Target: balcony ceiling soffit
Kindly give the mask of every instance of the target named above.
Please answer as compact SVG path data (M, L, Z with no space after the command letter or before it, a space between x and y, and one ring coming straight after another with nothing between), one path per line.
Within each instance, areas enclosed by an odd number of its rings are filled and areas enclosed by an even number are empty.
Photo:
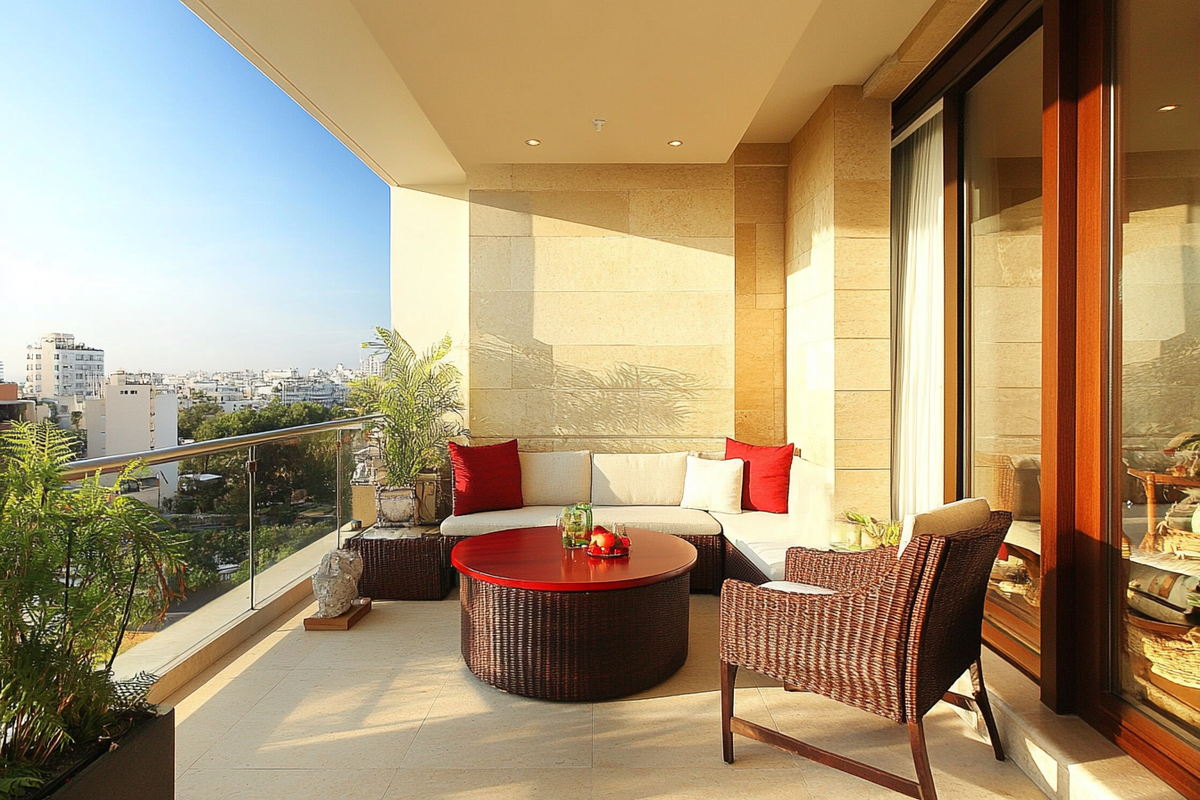
M460 183L465 179L462 169L373 38L373 36L348 0L182 0L191 10L282 89L391 185Z
M644 0L619 0L561 3L554 0L466 1L386 0L183 0L193 11L278 84L391 185L460 183L464 164L483 163L725 163L740 141L785 142L791 139L835 84L861 84L901 43L933 0ZM595 133L590 121L597 116L607 120L602 133ZM684 140L683 148L666 147L671 139ZM543 141L537 148L523 144L530 137Z
M383 51L460 163L550 162L569 163L725 162L739 141L819 5L821 0L660 0L614 0L566 3L550 0L440 2L435 0L351 0ZM594 131L592 118L606 118L602 133ZM543 143L535 149L523 143L532 137ZM668 148L667 141L681 139L685 147Z
M824 0L806 28L744 135L746 142L789 142L818 107L834 85L863 85L878 66L896 51L933 5L933 0Z

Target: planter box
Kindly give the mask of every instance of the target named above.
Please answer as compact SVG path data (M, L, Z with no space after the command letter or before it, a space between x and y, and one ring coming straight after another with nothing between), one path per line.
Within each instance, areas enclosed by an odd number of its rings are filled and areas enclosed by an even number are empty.
M375 600L440 600L445 598L452 586L452 574L441 558L442 540L436 528L417 528L421 535L409 538L375 538L362 534L351 537L344 544L344 548L361 553L363 560L363 573L359 583L359 593Z
M118 742L116 747L98 758L49 796L53 800L173 800L175 795L175 718L173 709L164 715L139 726Z

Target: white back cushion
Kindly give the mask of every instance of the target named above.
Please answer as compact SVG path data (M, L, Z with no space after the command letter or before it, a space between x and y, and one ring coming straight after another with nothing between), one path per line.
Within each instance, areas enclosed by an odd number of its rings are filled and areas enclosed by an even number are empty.
M833 526L832 496L830 478L830 471L826 468L795 456L792 460L789 483L788 500L789 517L803 530L823 533L827 542Z
M592 455L591 502L595 505L668 505L679 506L682 500L687 466L687 452L657 454L596 454Z
M906 516L897 555L902 555L912 537L923 535L942 536L971 529L984 524L989 520L991 510L986 498L967 498L924 513Z
M523 501L526 506L564 506L589 501L591 492L591 455L589 451L534 453L519 452Z
M686 472L683 496L680 505L685 508L733 514L741 514L742 477L744 464L741 458L717 461L688 456L686 462Z

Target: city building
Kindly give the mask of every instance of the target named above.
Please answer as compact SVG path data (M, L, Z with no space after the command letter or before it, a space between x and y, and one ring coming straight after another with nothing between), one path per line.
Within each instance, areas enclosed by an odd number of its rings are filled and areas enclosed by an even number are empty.
M289 404L299 402L313 402L329 407L338 404L344 404L347 398L349 389L346 384L335 382L322 377L320 378L301 378L279 381L278 386L280 390L279 398L282 403Z
M19 388L17 384L0 381L0 432L9 427L15 422L37 422L37 409L35 400L23 399L19 396Z
M387 359L383 356L374 354L370 354L360 358L358 375L362 377L381 377L384 372L384 366Z
M67 406L67 421L71 419L70 411L81 410L80 427L87 432L88 458L143 452L178 445L178 399L175 393L157 388L149 382L141 382L126 373L118 372L110 376L102 386L101 396L82 400L79 408ZM154 500L173 497L178 484L178 464L173 462L147 467L143 490L153 487ZM60 410L60 426L64 416Z
M25 388L27 393L40 397L75 395L92 397L98 396L105 379L104 350L88 347L81 342L77 343L73 334L49 333L43 335L38 342L27 346Z

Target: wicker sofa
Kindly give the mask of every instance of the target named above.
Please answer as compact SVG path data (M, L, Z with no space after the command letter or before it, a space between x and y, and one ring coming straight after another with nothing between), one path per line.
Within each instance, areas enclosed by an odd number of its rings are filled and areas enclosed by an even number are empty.
M694 592L717 592L726 576L758 584L782 578L787 547L798 546L827 548L832 518L825 469L796 457L792 464L787 515L755 511L738 514L713 513L681 507L688 453L605 454L577 451L550 453L520 453L523 508L453 515L442 522L443 552L448 562L449 551L463 538L506 529L554 525L564 506L578 502L592 502L596 525L623 522L630 526L668 533L687 540L697 548L698 558L691 583ZM722 454L705 454L718 459Z

